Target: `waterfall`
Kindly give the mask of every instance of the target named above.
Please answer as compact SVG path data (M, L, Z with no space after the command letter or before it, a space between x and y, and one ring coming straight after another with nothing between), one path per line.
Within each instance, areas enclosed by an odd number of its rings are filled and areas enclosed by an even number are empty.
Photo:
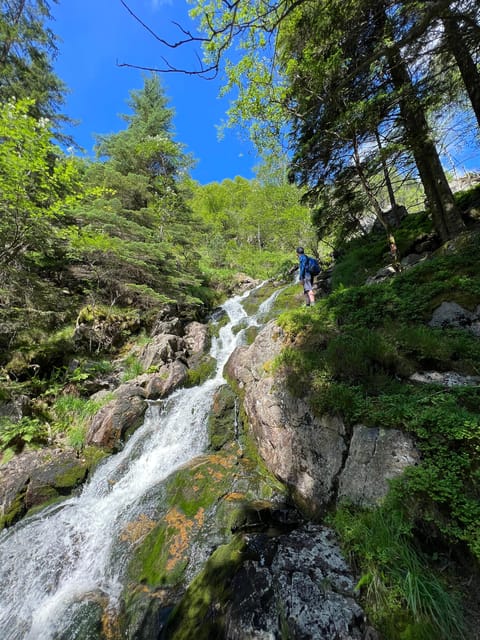
M5 640L53 640L66 629L73 613L87 594L95 593L107 598L110 607L115 608L121 595L123 571L128 560L128 551L120 538L125 526L148 508L148 497L154 498L159 484L176 469L204 451L209 443L206 425L214 393L224 382L222 373L224 365L235 347L244 341L245 327L260 326L263 314L267 313L279 292L277 290L250 318L241 303L251 292L230 299L222 306L230 319L212 342L211 354L217 361L216 374L203 384L192 388L176 390L167 400L150 404L142 427L131 437L122 451L110 457L98 468L80 494L24 519L16 525L0 533L0 639ZM239 326L244 327L239 332L233 330Z

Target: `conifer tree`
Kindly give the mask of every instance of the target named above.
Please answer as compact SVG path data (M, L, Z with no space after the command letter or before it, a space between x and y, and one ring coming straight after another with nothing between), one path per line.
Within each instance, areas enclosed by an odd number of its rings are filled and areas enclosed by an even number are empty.
M57 0L5 0L1 3L0 24L0 105L14 99L18 100L25 99L32 100L29 113L37 118L44 117L56 123L66 119L59 114L59 108L64 102L65 86L54 72L52 63L58 51L56 36L47 24L52 18L51 7Z
M87 197L82 207L77 213L82 229L73 246L98 274L103 293L111 300L124 300L137 293L147 306L154 301L171 301L177 299L199 302L196 290L202 283L196 250L196 235L202 227L193 218L180 187L180 180L191 160L183 151L182 145L174 140L172 126L173 113L157 76L145 78L143 89L131 92L129 104L132 112L123 116L127 128L115 133L98 137L97 150L99 160L89 166L85 177L90 188L101 194L96 197Z

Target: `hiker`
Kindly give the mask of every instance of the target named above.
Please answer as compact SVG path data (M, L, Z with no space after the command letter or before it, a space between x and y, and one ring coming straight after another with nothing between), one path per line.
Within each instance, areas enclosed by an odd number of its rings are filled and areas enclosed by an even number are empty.
M297 247L296 251L299 261L299 280L303 287L305 298L305 303L307 307L315 304L315 295L313 289L314 276L307 267L310 259L308 257L305 253L303 247Z

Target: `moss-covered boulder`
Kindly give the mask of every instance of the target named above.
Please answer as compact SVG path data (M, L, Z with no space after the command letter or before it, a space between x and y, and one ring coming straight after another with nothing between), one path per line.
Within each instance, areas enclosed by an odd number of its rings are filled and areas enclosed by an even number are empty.
M344 560L332 531L319 525L309 524L279 535L267 535L259 533L235 536L229 544L218 546L170 616L160 638L164 640L210 640L214 638L300 638L307 640L334 639L357 640L376 637L368 626L362 610L355 598L355 580Z
M22 453L0 468L0 529L13 524L30 511L70 495L74 489L83 483L91 471L105 454L96 448L88 447L80 457L75 449L48 449Z
M236 397L232 390L226 385L217 390L214 396L211 413L209 417L208 426L210 445L211 449L215 451L219 450L229 442L233 441L238 435L238 426L237 403Z
M122 632L129 638L150 638L161 629L171 610L193 578L197 575L215 548L231 540L232 532L246 527L267 529L271 524L266 513L281 514L286 499L281 485L271 476L260 471L255 462L244 456L238 445L230 444L221 451L198 457L172 475L168 480L158 521L142 539L135 549L127 570L127 581L124 591L124 609L121 619Z

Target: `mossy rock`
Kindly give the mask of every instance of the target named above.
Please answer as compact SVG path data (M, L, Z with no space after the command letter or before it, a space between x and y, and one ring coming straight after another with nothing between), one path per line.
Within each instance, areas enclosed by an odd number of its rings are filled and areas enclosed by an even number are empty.
M0 517L0 531L5 527L10 526L16 522L24 516L26 511L25 502L26 486L24 490L18 493L5 511Z
M236 396L228 385L223 385L215 394L213 401L212 409L208 419L208 430L211 449L215 451L219 450L229 442L233 442L236 436L235 427L237 417L235 408L236 402Z
M216 369L216 360L209 355L205 355L193 362L187 372L187 378L186 376L185 386L189 387L196 386L201 384L211 377L212 377Z
M162 617L168 607L177 602L192 577L197 574L210 554L211 549L230 541L233 531L270 526L267 514L285 502L283 488L270 474L259 471L255 462L244 456L238 447L231 445L218 452L198 457L172 475L167 481L157 522L152 522L149 530L133 553L132 559L127 569L127 583L124 593L124 612L122 619L124 627L143 628L151 623L142 620L142 616Z
M201 573L193 580L181 601L173 611L161 637L170 640L190 640L194 638L198 640L208 640L225 637L224 613L232 596L232 580L246 558L246 545L242 536L237 535L228 544L219 546L210 557Z

